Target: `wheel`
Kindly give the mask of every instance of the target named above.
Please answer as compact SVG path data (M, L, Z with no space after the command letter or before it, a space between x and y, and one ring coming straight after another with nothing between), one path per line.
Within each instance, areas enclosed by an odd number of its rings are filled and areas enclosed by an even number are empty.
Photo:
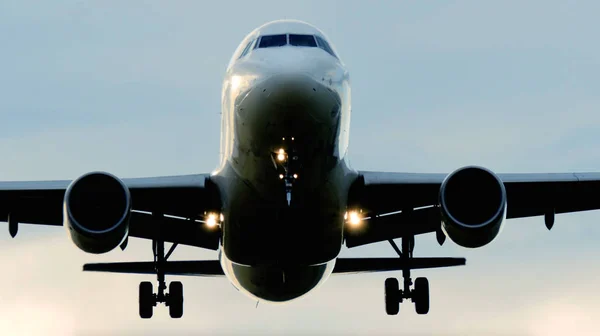
M400 307L400 299L399 283L396 278L387 278L385 281L385 307L387 315L397 315L399 311Z
M181 282L177 281L172 281L169 286L169 313L172 318L181 318L183 314L183 286Z
M428 278L420 277L415 280L415 285L413 301L414 301L416 313L422 315L428 313L429 309L429 287Z
M139 313L140 317L144 319L148 319L152 317L153 313L154 301L153 286L151 282L141 282L139 286Z

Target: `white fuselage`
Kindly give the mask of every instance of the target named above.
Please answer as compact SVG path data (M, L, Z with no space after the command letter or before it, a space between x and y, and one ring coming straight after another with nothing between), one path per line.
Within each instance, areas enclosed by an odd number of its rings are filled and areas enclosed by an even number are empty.
M246 37L234 55L226 73L222 95L222 119L221 164L211 178L217 184L221 197L223 219L220 259L225 273L237 288L256 299L274 302L290 301L307 293L325 280L331 273L343 242L344 214L346 210L348 189L356 177L356 173L348 167L346 159L350 121L350 88L348 72L336 55L319 47L290 45L294 34L313 36L322 43L326 38L315 28L299 21L277 21L258 28ZM258 47L262 36L288 34L288 44L271 47Z

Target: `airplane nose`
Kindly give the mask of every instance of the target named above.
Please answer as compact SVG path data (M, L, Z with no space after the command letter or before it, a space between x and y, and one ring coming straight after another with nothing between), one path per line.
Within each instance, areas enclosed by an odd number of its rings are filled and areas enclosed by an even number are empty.
M316 138L318 134L323 137L329 137L336 132L341 114L341 99L338 93L308 74L300 72L286 72L272 75L259 82L237 102L235 119L238 141L259 146L276 145L277 141L281 141L282 137L295 136L306 140Z
M288 118L292 118L299 122L304 119L314 122L323 123L330 123L338 117L340 111L341 99L338 93L323 82L307 73L299 72L283 72L269 77L257 84L244 98L239 104L240 118L250 116L255 120L267 119L271 122Z
M307 105L312 102L317 94L318 89L323 90L320 84L308 74L300 73L282 73L271 77L264 82L262 86L262 95L269 103L284 107L290 107Z

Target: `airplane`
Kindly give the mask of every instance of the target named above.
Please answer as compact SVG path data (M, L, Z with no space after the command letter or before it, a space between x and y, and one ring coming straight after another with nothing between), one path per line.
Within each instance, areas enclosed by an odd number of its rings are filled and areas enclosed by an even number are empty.
M333 274L354 274L368 272L402 271L402 284L395 278L387 278L384 284L385 312L390 315L398 315L401 302L412 300L417 314L429 313L429 281L422 276L412 281L411 270L466 265L465 258L420 258L413 255L416 235L434 234L441 246L448 238L464 248L480 248L492 242L498 235L506 219L543 216L548 230L554 225L556 214L600 209L600 173L567 173L497 174L481 166L463 166L448 174L361 171L351 168L348 160L351 96L349 73L330 40L316 27L298 20L278 20L260 26L245 37L232 56L223 82L220 163L215 171L202 174L121 179L107 172L91 172L71 181L0 181L0 221L7 222L10 235L14 238L21 223L64 227L73 243L80 249L91 254L106 253L119 247L125 251L130 237L152 241L153 261L85 264L83 271L147 274L157 277L157 292L151 282L145 281L139 284L139 316L145 319L152 317L154 307L161 303L167 305L172 319L183 316L183 285L180 281L166 282L166 275L225 276L237 290L260 302L290 302L311 293ZM387 258L339 258L342 247L351 248L388 241L399 257ZM170 257L179 244L216 251L217 260L170 261ZM165 253L165 243L172 244Z

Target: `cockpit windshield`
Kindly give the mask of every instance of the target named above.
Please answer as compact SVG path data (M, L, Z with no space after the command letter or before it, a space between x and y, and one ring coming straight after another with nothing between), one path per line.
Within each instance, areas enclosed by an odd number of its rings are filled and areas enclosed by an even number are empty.
M262 48L277 47L283 46L287 44L287 37L284 33L280 35L267 35L263 36L260 38L260 42L258 46L258 48Z
M251 63L257 60L263 60L266 55L272 54L276 58L278 54L282 57L285 53L294 54L303 54L325 59L331 56L339 62L342 63L334 50L333 46L321 31L308 23L296 20L277 20L263 25L250 32L238 46L229 63L228 70L238 61L246 60ZM273 48L281 48L280 51L273 50ZM252 56L256 53L256 59Z
M325 51L337 59L337 57L327 41L319 35L297 34L278 34L276 35L264 35L258 38L258 43L255 44L254 48L265 48L280 47L288 45L302 47L317 47ZM249 53L252 48L251 46L253 42L250 42L247 47L242 53L240 57L242 57Z
M317 47L317 44L314 36L312 35L311 35L289 34L289 41L290 45L295 46L313 47Z

